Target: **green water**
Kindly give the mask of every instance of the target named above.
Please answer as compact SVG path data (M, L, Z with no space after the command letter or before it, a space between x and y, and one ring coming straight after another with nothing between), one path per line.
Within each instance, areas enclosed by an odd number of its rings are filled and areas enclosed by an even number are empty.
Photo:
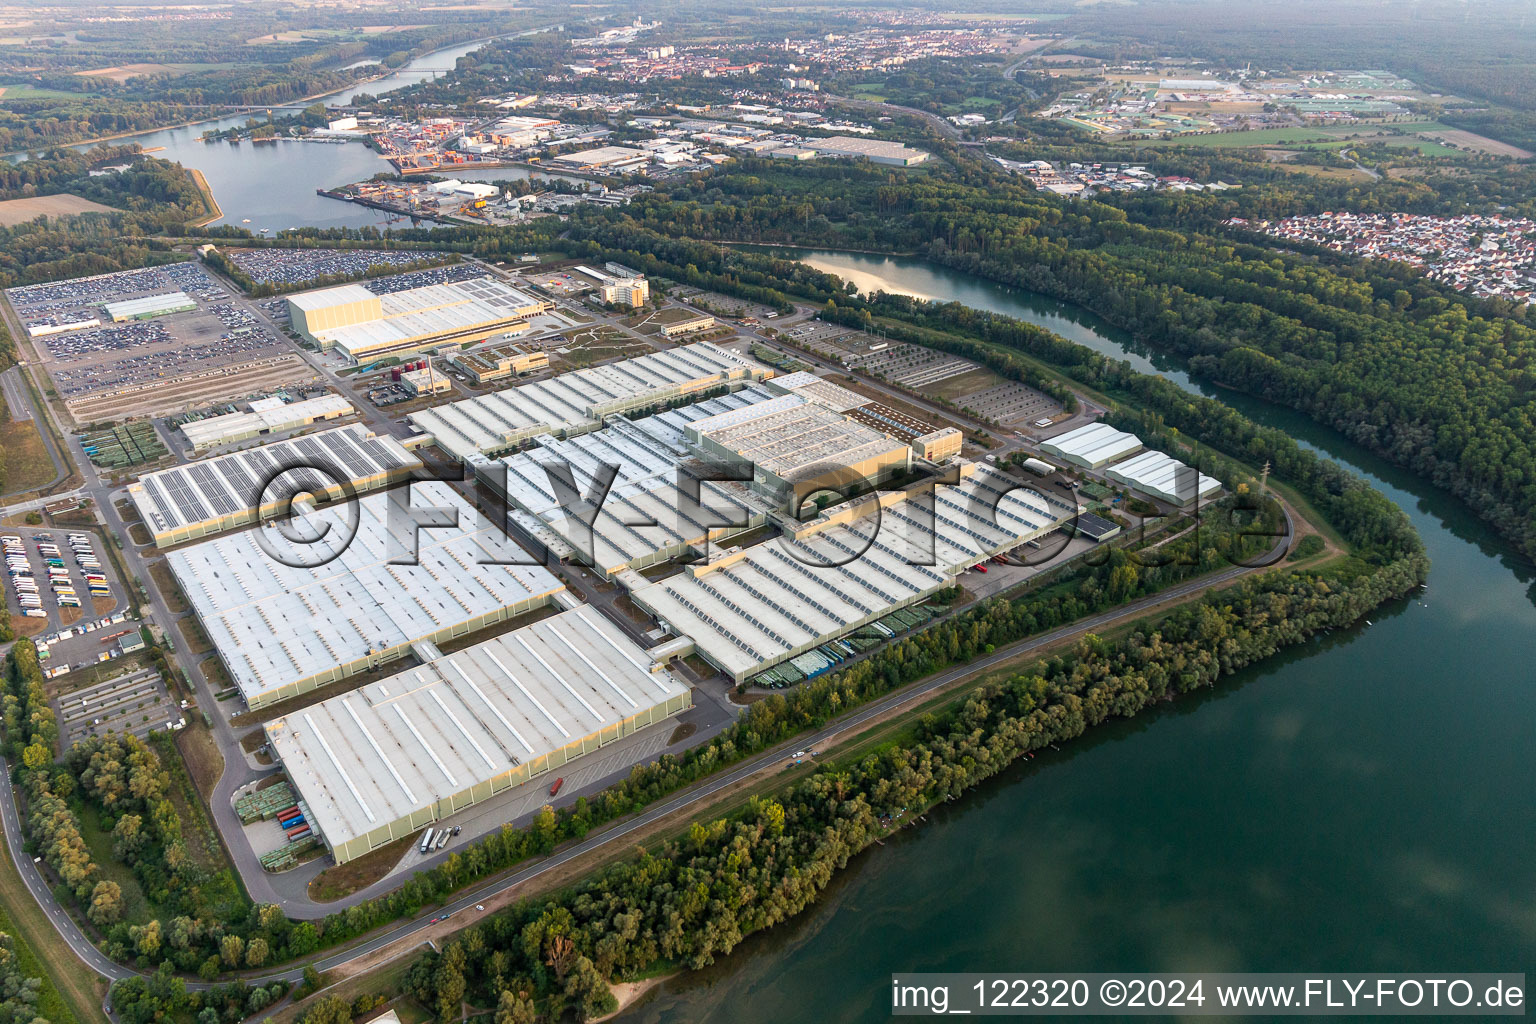
M1450 498L1285 410L1211 391L1362 473L1409 512L1434 563L1425 597L1381 608L1371 627L1331 635L1235 676L1218 689L1097 730L1066 748L1015 768L852 863L817 906L704 971L672 980L623 1018L628 1022L869 1022L889 1020L887 989L892 971L1173 970L1532 970L1536 965L1536 703L1532 696L1536 642L1531 568ZM801 257L868 287L950 299L1019 316L1203 391L1170 361L1126 349L1127 338L1093 318L1051 301L917 261L815 251Z

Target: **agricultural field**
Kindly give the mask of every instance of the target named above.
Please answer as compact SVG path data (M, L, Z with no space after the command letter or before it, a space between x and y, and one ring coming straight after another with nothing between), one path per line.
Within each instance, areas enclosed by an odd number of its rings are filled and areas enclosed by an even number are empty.
M73 92L24 84L7 84L0 87L0 103L13 100L37 100L42 99L73 100L98 94L90 92Z
M9 227L30 222L41 216L55 217L94 212L114 212L111 207L68 193L29 197L0 201L0 227Z

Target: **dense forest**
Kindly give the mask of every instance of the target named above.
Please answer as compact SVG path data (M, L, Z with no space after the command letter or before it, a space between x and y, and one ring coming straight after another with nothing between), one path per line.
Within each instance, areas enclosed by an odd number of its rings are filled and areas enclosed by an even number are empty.
M165 236L184 232L186 221L203 217L209 212L203 195L181 164L141 155L137 146L102 146L85 153L61 147L20 162L0 162L0 200L68 192L123 211L45 218L0 228L0 287L110 272L181 259ZM105 167L124 167L104 173L90 173Z

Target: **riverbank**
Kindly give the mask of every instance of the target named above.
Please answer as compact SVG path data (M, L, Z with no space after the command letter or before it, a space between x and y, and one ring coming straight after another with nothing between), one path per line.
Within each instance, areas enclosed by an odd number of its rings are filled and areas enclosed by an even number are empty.
M610 989L618 1003L617 1008L609 1014L593 1019L592 1024L600 1024L614 1019L639 1002L647 995L666 982L678 976L682 972L674 971L633 982L612 983Z
M209 212L206 216L190 223L192 227L203 227L223 218L223 212L209 184L201 171L195 168L188 168L187 171L203 196Z

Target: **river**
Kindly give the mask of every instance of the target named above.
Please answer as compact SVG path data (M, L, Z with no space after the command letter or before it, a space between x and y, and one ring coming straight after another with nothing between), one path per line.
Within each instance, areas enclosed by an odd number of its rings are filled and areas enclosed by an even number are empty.
M1029 320L1231 403L1351 467L1406 509L1434 562L1425 596L1379 609L1372 626L1334 634L1238 674L1214 690L1093 731L1077 742L1014 768L853 862L813 909L744 945L712 968L670 980L622 1019L637 1022L886 1022L892 971L1530 970L1536 950L1536 706L1531 691L1536 622L1532 567L1448 496L1289 411L1202 386L1167 358L1136 349L1123 334L1080 310L917 260L827 252L797 252L807 263L870 288L954 300Z
M148 132L113 141L137 143L156 156L202 171L224 215L213 224L239 224L255 232L264 227L274 232L297 226L340 227L391 226L385 212L315 194L318 188L331 188L395 170L381 155L358 142L341 145L283 141L261 144L200 141L204 131L241 126L257 114L241 114L197 124ZM451 70L459 58L487 44L478 40L423 54L386 77L316 99L331 106L347 105L357 95L381 95L422 82L445 70ZM482 182L526 178L533 173L522 167L483 170L465 176ZM273 108L275 116L298 111L300 106Z

